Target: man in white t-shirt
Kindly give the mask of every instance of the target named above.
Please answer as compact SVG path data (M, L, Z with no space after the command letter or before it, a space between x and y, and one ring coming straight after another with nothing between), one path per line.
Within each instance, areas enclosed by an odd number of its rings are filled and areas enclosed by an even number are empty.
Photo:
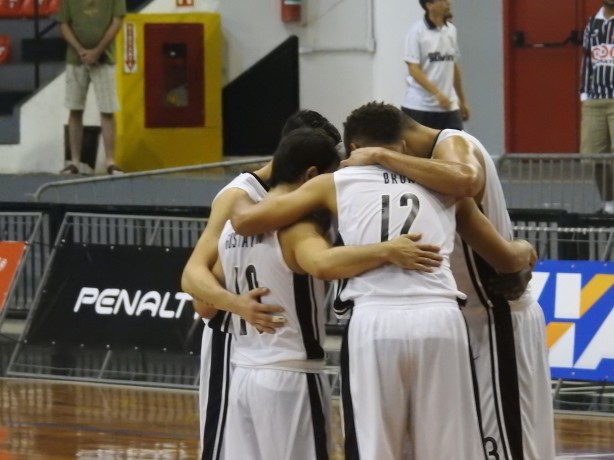
M460 54L458 45L456 28L449 20L451 16L449 0L418 0L425 11L424 17L412 25L405 38L404 61L408 64L407 90L402 106L403 111L421 124L438 129L452 128L463 129L463 122L469 118L469 111L463 91L459 61Z

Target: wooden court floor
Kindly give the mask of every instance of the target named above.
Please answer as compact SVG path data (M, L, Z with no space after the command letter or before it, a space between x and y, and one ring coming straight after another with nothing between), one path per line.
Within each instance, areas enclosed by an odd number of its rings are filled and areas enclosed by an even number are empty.
M89 460L110 459L133 460L150 459L171 460L198 459L198 428L197 395L196 391L181 391L32 380L0 379L0 460L51 460L70 459ZM614 417L605 417L556 414L557 460L614 459ZM338 414L335 414L334 453L333 459L342 460Z

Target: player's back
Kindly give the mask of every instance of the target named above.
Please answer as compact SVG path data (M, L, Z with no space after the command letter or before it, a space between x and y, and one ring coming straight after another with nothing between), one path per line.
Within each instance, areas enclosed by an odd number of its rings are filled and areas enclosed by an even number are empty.
M318 369L323 366L325 354L323 348L325 333L324 327L325 283L309 276L294 273L285 263L276 232L246 237L236 234L230 222L226 222L218 244L219 253L226 281L226 288L233 292L244 294L257 287L267 287L271 293L260 300L264 303L284 306L285 325L272 334L267 333L261 334L253 327L236 317L233 317L233 327L236 339L232 362L239 366L303 370L313 368Z
M444 257L441 266L430 273L412 270L405 270L396 266L387 265L350 279L341 296L342 300L354 299L355 306L390 304L400 305L455 299L459 294L449 266L449 256L453 248L456 224L454 200L434 193L404 177L379 166L361 166L344 168L334 173L338 209L339 231L345 245L364 245L389 240L401 234L422 233L421 243L430 243L440 247L440 255Z

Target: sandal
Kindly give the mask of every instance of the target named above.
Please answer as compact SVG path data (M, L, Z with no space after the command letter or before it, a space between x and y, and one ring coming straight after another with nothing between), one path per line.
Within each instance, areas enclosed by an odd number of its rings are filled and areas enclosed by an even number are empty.
M114 164L112 164L107 167L107 173L110 175L119 175L124 174L124 171L116 165Z
M71 163L61 170L59 174L64 175L76 175L80 173L79 169L75 164Z

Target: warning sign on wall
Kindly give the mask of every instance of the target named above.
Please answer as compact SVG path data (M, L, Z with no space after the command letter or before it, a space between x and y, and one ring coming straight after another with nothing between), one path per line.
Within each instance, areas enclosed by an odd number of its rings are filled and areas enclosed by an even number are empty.
M124 51L123 55L124 69L124 73L128 74L137 72L137 57L136 34L136 30L135 23L127 22L124 25Z

